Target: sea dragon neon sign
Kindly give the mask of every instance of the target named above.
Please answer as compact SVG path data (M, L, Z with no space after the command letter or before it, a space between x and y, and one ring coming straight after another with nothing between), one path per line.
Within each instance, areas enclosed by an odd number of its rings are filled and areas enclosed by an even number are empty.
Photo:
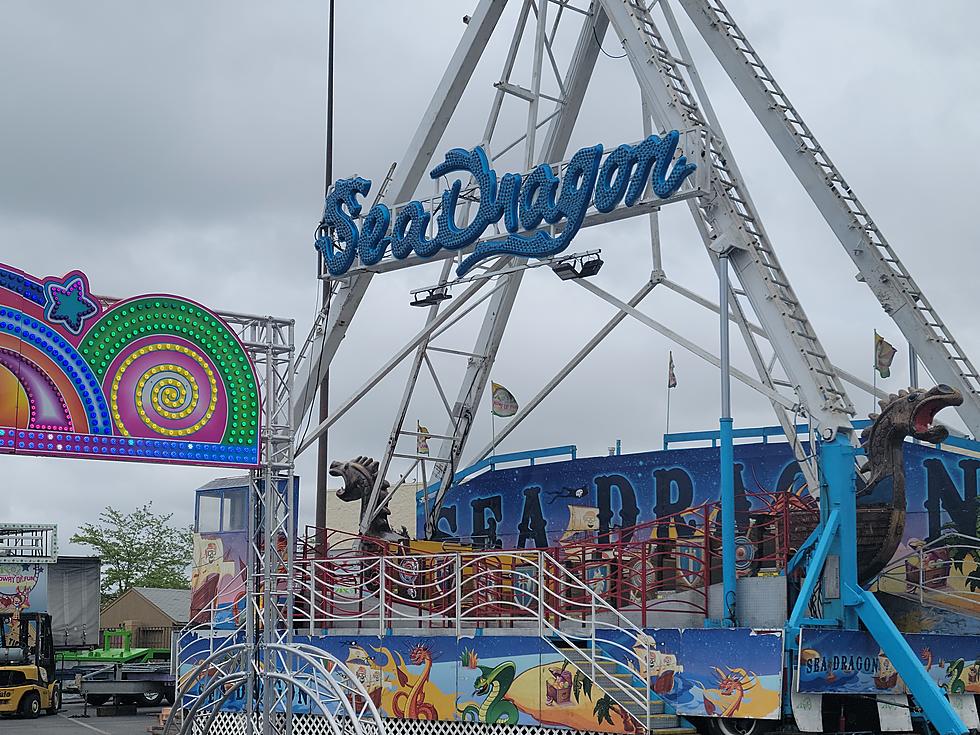
M641 199L649 184L657 198L669 198L697 168L682 155L673 161L680 134L673 130L662 137L653 134L637 145L620 145L603 160L602 144L581 149L573 156L558 178L549 164L541 164L527 174L505 173L499 180L482 147L450 150L429 175L434 179L456 172L467 173L479 189L479 207L473 219L462 228L455 221L463 181L457 178L442 194L435 237L426 237L432 215L418 200L399 207L393 219L389 206L377 202L357 225L363 208L357 196L366 197L373 182L359 177L338 180L325 200L323 216L316 243L332 276L341 276L353 266L356 255L363 267L378 264L389 250L395 259L404 259L412 253L427 259L442 250L457 251L476 243L486 230L503 218L507 234L498 239L480 242L457 268L457 276L463 276L478 262L499 255L544 258L564 251L579 230L591 205L600 213L610 212L622 202L629 208ZM557 235L540 228L543 222L553 226L564 220L564 227Z

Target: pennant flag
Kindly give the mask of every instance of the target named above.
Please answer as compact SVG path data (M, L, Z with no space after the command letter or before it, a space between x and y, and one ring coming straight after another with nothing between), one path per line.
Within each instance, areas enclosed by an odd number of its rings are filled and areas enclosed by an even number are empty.
M672 356L672 352L669 352L668 382L668 388L674 388L677 386L677 382L675 373L674 368L674 364Z
M429 437L429 430L418 422L417 423L417 453L420 455L429 455L428 439Z
M492 383L492 413L497 416L502 417L509 417L516 414L519 407L515 398L506 388L501 385L496 383Z
M882 378L886 378L890 376L890 367L897 351L893 346L875 331L874 338L874 357L875 363L874 367Z

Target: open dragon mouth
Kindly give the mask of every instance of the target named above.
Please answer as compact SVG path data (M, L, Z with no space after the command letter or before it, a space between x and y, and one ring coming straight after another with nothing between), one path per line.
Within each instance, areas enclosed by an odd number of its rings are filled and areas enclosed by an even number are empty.
M344 471L344 463L333 461L328 470L328 476L346 478ZM339 499L343 500L347 500L347 484L345 481L345 486L337 490L336 494Z
M931 443L939 443L948 438L948 430L940 424L933 424L934 418L939 411L946 407L962 405L963 400L962 395L954 389L942 383L927 392L914 412L911 420L910 433L917 439Z
M481 685L475 687L474 691L474 695L478 696L482 696L488 693L489 689L489 685L485 684Z

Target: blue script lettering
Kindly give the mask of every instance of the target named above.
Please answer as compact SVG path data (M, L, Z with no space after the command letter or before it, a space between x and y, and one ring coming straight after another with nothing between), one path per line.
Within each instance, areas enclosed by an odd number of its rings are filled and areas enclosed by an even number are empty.
M389 250L394 258L403 259L413 253L427 259L441 250L457 251L477 243L475 249L458 266L456 274L463 277L478 262L499 255L543 258L563 252L580 229L591 205L599 212L610 212L622 202L630 208L640 201L649 187L658 198L670 198L697 167L682 156L673 161L679 139L677 130L662 137L653 134L636 146L621 145L602 161L603 146L584 147L573 156L559 180L551 166L543 163L526 175L508 172L499 181L482 147L450 150L429 175L434 179L454 173L467 173L479 191L479 208L470 222L462 228L456 223L456 212L463 184L458 177L442 195L435 237L426 237L432 215L418 200L401 206L394 217L388 205L376 203L357 227L363 204L357 199L368 195L372 182L360 177L338 180L326 198L316 247L323 255L330 275L339 276L350 270L356 255L364 267L379 263ZM478 243L484 232L502 219L507 236ZM558 235L541 228L542 224L556 225L565 221Z

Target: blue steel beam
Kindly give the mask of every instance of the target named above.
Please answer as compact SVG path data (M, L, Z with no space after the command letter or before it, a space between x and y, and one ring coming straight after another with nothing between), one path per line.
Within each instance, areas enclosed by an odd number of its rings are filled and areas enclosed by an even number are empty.
M785 576L790 576L805 559L808 552L817 542L821 536L823 531L822 523L815 528L795 553L787 565L785 572Z
M816 587L825 560L833 542L839 525L839 510L833 509L823 524L823 532L817 545L812 558L807 566L807 572L805 576L793 610L787 623L787 631L797 631L801 621ZM791 637L795 640L795 635Z
M927 673L924 667L894 623L871 593L861 588L857 575L856 532L855 448L851 446L847 436L842 432L829 442L822 442L819 449L819 464L822 478L821 517L826 516L823 533L807 568L805 579L786 628L787 645L798 637L799 627L802 623L837 624L848 630L857 630L858 617L886 655L931 723L941 735L963 735L969 731L956 714L943 692ZM824 598L823 621L806 620L803 615L819 579L826 574L825 563L831 553L838 556L839 596Z
M859 587L849 587L845 589L851 599L849 604L853 606L869 631L893 665L919 706L940 735L961 735L968 730L953 709L943 692L925 670L921 662L873 594Z

